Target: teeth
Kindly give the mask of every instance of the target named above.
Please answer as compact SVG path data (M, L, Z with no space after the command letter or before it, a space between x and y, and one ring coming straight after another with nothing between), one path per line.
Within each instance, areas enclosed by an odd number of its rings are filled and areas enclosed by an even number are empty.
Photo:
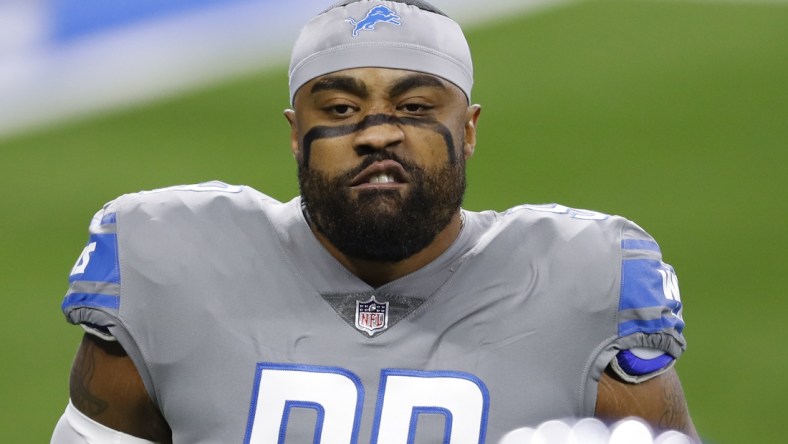
M369 183L376 184L382 183L382 184L395 182L394 178L390 175L383 173L377 175L370 178Z

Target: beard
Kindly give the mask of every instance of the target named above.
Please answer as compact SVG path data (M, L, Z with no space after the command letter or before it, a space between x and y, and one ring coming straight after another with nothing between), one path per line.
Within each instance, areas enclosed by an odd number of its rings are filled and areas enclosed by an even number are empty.
M426 170L387 152L379 152L367 156L359 167L332 178L299 165L298 172L302 201L314 227L344 254L352 258L382 262L399 262L412 256L427 247L448 224L461 206L466 185L464 158L454 163L449 162L434 170ZM354 177L374 162L388 159L396 160L410 176L409 189L403 198L399 190L387 189L359 190L354 198L348 185Z

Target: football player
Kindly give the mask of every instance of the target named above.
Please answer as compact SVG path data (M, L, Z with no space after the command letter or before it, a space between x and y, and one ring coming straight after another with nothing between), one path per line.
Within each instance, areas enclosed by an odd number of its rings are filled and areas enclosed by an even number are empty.
M284 204L250 188L213 182L124 195L104 206L91 221L89 241L74 267L62 308L69 321L86 329L70 377L70 402L52 437L55 444L95 442L398 443L415 442L496 443L508 432L556 418L598 417L610 421L639 416L657 430L674 429L696 437L674 364L685 348L681 302L674 270L663 262L658 243L637 225L623 218L557 205L522 205L503 212L462 210L466 162L474 153L481 107L472 103L473 66L467 41L457 23L422 0L354 0L334 6L307 22L294 46L289 73L291 108L285 112L302 193Z

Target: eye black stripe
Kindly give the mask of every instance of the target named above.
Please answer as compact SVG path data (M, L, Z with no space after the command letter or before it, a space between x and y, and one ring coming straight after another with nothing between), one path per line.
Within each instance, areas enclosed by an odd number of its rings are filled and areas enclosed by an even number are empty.
M355 124L336 126L317 126L310 129L304 136L302 140L303 164L304 169L308 169L311 155L311 150L313 142L320 139L340 137L370 128L376 126L389 124L394 125L405 125L414 127L431 129L442 136L446 144L450 163L457 163L457 156L454 146L454 140L452 134L446 126L434 119L414 118L407 117L401 118L386 114L375 114L367 116L361 121Z

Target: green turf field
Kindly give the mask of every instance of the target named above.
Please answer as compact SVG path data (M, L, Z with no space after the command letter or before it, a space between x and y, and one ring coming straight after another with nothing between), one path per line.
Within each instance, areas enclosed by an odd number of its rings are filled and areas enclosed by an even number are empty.
M788 410L788 356L785 345L788 281L785 255L788 237L788 6L702 2L590 1L473 30L469 33L478 72L474 100L484 105L476 154L469 164L468 209L502 209L521 203L555 202L629 216L653 234L681 278L689 349L678 365L696 425L707 441L716 443L783 442L782 422ZM281 111L287 106L287 78L283 67L183 97L0 141L0 247L0 285L6 310L0 384L0 443L45 443L67 400L68 370L81 330L66 324L58 309L70 269L84 245L90 216L106 201L124 192L213 179L252 185L282 200L296 195L295 167L288 148L288 128Z

